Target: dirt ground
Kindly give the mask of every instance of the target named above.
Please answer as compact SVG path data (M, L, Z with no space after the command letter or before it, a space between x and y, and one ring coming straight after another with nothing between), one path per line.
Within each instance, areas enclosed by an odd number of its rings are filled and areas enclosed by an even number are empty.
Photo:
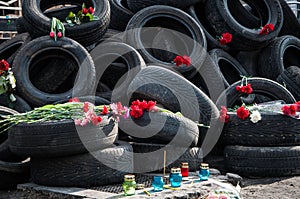
M285 199L300 198L300 176L295 177L274 178L256 179L245 179L244 177L244 185L241 192L244 199Z
M244 178L241 192L242 192L243 199L285 199L300 198L300 176L295 177L273 178L252 179L248 179ZM39 199L44 197L36 195L37 196L28 195L24 192L12 191L9 192L5 191L0 191L0 199L11 199L28 198L32 199L37 198Z

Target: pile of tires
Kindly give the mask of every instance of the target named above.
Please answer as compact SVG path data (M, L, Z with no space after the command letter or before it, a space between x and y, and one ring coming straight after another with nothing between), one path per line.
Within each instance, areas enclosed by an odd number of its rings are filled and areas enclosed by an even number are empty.
M191 170L198 170L204 156L209 155L215 144L224 147L227 170L250 176L278 175L299 174L298 169L291 171L298 160L294 155L286 159L287 154L297 154L298 136L299 122L281 115L264 115L264 120L254 125L247 121L240 121L234 113L230 113L231 121L227 124L220 122L219 108L223 105L229 108L246 103L250 104L278 100L290 103L300 100L299 46L300 24L284 0L243 1L221 0L103 0L88 1L84 0L66 1L24 0L22 7L23 16L16 21L19 35L0 45L0 58L9 61L17 81L16 102L11 104L6 95L0 95L0 105L22 112L48 104L64 102L73 97L92 96L94 103L100 97L100 105L119 101L127 107L135 100L155 100L158 106L183 115L161 112L144 114L140 119L131 118L118 122L106 119L100 129L89 128L83 137L72 121L63 121L32 124L21 124L12 128L4 140L12 153L23 158L31 157L31 178L35 183L52 186L90 186L121 182L124 173L161 171L163 167L164 151L167 155L166 162L167 169L180 166L180 162L189 162ZM65 37L54 40L49 37L51 18L55 17L63 21L70 11L76 12L81 9L83 3L94 8L98 20L71 27L65 23L66 31ZM235 87L242 83L241 76L252 76L248 80L253 89L253 94L247 96L236 92ZM291 168L286 170L278 163L276 168L270 167L273 172L266 172L268 163L277 158L291 163ZM186 55L190 57L191 64L176 66L173 60L178 55ZM231 43L220 44L219 39L224 32L232 35ZM260 34L262 27L270 23L275 27L266 34ZM260 165L251 165L257 157ZM278 122L283 128L273 128ZM103 136L98 135L99 131L104 132ZM243 157L249 150L249 157ZM293 129L283 125L293 125Z

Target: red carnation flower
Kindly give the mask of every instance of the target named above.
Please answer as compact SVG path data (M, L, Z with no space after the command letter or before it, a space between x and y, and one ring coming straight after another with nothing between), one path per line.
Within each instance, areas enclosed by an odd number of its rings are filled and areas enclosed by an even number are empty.
M296 102L295 104L297 108L297 112L300 112L300 101Z
M4 72L8 71L9 67L10 66L8 62L3 59L0 61L0 75Z
M130 111L130 115L134 118L136 119L142 117L143 113L143 111L140 107L136 105L134 105L130 106L131 110Z
M297 110L297 106L295 105L290 105L289 110L290 108L290 115L294 116L295 115L296 115Z
M185 55L183 57L183 64L187 65L185 66L190 66L191 62L191 60L189 56Z
M238 110L237 108L236 114L237 112L237 116L243 120L244 120L249 117L250 113L249 110L248 110L243 106L241 106Z
M80 102L80 100L76 97L69 99L69 102Z
M84 102L83 106L83 110L84 112L88 112L89 110L89 103L88 102Z
M108 113L108 109L105 105L101 113L103 115L107 115Z
M229 115L227 113L227 108L225 106L221 106L220 115L219 119L221 122L228 123L229 121Z
M219 41L221 45L225 45L231 42L232 40L232 34L231 34L227 32L225 33L223 33L219 40Z
M184 60L182 56L176 56L173 61L175 62L176 66L179 66L183 64L184 62Z
M146 110L149 111L155 110L156 102L157 101L148 101Z
M244 93L249 94L251 94L253 91L252 86L251 88L251 84L246 84L248 85L244 86Z
M253 90L251 86L251 84L247 84L246 86L236 86L236 91L243 93L250 94L254 91Z
M284 106L283 105L281 109L284 115L290 115L290 110L289 106L285 105Z
M268 33L274 30L274 26L271 22L270 24L267 24L263 27L262 28L259 33L261 35L265 35L270 34Z

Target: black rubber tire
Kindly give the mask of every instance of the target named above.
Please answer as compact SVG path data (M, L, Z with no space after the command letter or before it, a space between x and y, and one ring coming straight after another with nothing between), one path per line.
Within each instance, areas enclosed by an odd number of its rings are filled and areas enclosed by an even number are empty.
M8 94L3 94L1 95L0 96L0 106L2 106L10 108L18 112L23 113L31 110L31 108L26 101L25 101L20 97L19 96L14 94L16 101L15 102L11 102L11 101Z
M278 82L286 87L293 95L296 99L296 101L299 101L300 99L300 70L299 66L291 66L286 69L285 69L283 73L282 73L278 76L277 81Z
M242 76L246 76L248 77L249 75L242 65L233 57L222 49L214 49L210 51L209 50L209 54L216 65L211 65L215 67L218 67L214 70L219 70L221 74L221 78L223 79L225 88L227 88L232 84L242 79L241 75ZM242 97L241 100L248 104L252 103L255 99L255 95L250 95L246 97Z
M152 6L144 9L134 15L129 22L126 31L125 39L127 43L137 49L143 57L146 63L151 64L159 65L179 72L188 79L190 79L197 73L197 69L201 67L205 59L207 46L205 36L200 26L193 18L183 11L173 7L167 6L159 5L157 6ZM183 56L184 54L189 56L191 59L191 64L189 67L182 65L177 67L175 64L171 63L176 56L179 55ZM168 56L162 60L154 56L151 50L155 50L168 51Z
M37 184L49 186L59 186L68 187L72 186L77 187L83 187L98 186L112 184L122 183L125 174L133 172L133 150L130 144L123 142L119 142L116 146L93 152L80 155L56 158L48 159L42 159L32 158L31 171L31 177L33 182Z
M273 80L276 81L277 77L287 68L291 66L300 66L300 61L297 56L300 56L300 39L296 38L297 37L286 35L288 36L283 36L276 39L261 52L259 58L259 65L258 70L259 74L261 77L265 77Z
M283 15L281 7L278 0L267 1L269 0L257 1L248 1L251 3L258 9L259 13L262 17L262 22L260 26L255 29L252 27L248 27L244 26L239 22L240 18L234 18L230 12L231 6L233 0L211 0L206 2L205 13L208 20L216 33L220 36L222 33L227 32L231 33L233 37L232 42L228 44L228 46L237 50L249 51L259 49L265 46L278 35L282 26L283 22ZM275 30L266 35L259 35L259 27L270 23L274 24Z
M222 74L222 78L224 82L225 88L229 87L229 85L230 85L240 80L241 80L241 76L250 76L247 72L239 62L233 57L222 49L214 49L208 52L214 62L221 72Z
M0 48L0 58L6 60L11 66L12 64L14 59L19 50L26 44L31 40L31 38L28 33L25 33L17 35L11 39L1 43Z
M27 32L26 27L25 21L23 17L20 17L16 19L16 29L18 33L19 34Z
M29 181L30 173L30 163L28 158L27 160L15 162L10 162L0 161L0 174L1 178L0 185L0 190L16 189L18 184L25 183Z
M251 77L259 77L258 72L258 66L259 68L258 62L258 58L261 51L262 50L259 50L255 51L241 51L234 56L236 59L244 68Z
M189 165L189 171L193 171L199 170L201 164L203 159L203 156L201 148L195 147L191 148L187 148L183 154L181 155L177 152L180 146L174 146L158 144L136 143L131 143L134 153L134 167L136 171L144 171L142 170L151 171L157 171L161 172L163 169L163 164L164 160L164 156L152 156L151 158L147 158L147 156L141 160L139 157L137 159L137 154L148 153L159 150L164 147L167 153L166 158L166 172L170 172L171 168L176 167L176 168L180 167L182 162L187 162Z
M51 17L46 16L43 12L47 9L57 5L68 4L81 6L84 2L87 7L92 6L95 10L94 15L99 17L99 20L97 20L79 25L80 26L76 25L71 27L65 23L66 37L69 37L77 41L84 46L88 46L98 42L104 34L108 27L110 20L110 6L108 0L97 0L93 1L81 0L63 0L65 1L49 0L45 1L41 0L29 0L22 3L22 14L27 24L27 30L31 35L34 38L41 36L48 35L51 28ZM64 17L59 20L65 21Z
M30 42L20 50L13 63L13 71L17 81L17 90L21 96L28 101L31 105L36 106L40 106L58 101L62 99L69 98L72 96L83 96L92 95L95 90L96 82L95 73L95 69L93 61L89 54L80 44L73 40L68 38L63 38L56 41L49 38L49 36L45 36L33 40ZM70 59L74 61L78 67L78 73L75 81L76 74L70 76L72 80L66 83L70 83L65 89L69 89L68 91L64 91L59 93L46 93L40 90L33 85L30 79L30 70L33 63L35 57L38 57L38 55L45 55L45 51L49 54L55 50L55 53L61 52L59 53L65 53L65 55L71 57ZM34 67L39 69L42 67L38 65L40 67ZM64 73L60 75L64 78Z
M91 53L91 55L93 58L96 70L96 82L100 83L104 83L105 85L109 85L110 89L113 90L112 97L113 97L112 101L123 101L119 98L123 98L126 94L127 87L134 77L136 73L138 73L142 68L147 67L141 55L132 47L127 44L119 42L114 42L108 41L99 44ZM111 67L116 60L120 60L126 64L125 72L120 70L118 71L114 71L114 67Z
M96 96L82 96L77 98L82 102L88 102L92 103L97 106L102 105L107 105L111 104L111 102L103 98ZM68 102L71 99L66 99L53 103L56 104L60 104Z
M162 68L158 66L148 66L140 71L135 77L132 81L128 88L127 94L129 97L141 99L151 99L155 100L165 108L175 113L180 112L186 117L193 121L197 121L202 124L209 125L211 119L219 117L219 112L215 105L209 98L209 97L198 88L184 78L173 72L167 69ZM185 106L183 111L181 106Z
M7 131L1 132L7 127L1 127L0 130L1 134L0 132L0 160L6 160L2 158L6 158L8 153L8 157L10 154L8 148L8 144L7 140L8 136L8 132ZM0 106L0 123L2 119L2 115L10 115L16 114L20 113L12 109L2 106Z
M237 145L262 147L267 146L291 146L300 144L300 125L299 120L295 119L291 117L280 114L265 113L261 113L262 119L256 123L252 123L249 118L242 120L237 117L236 113L229 112L228 114L230 118L228 123L224 126L221 143L225 145Z
M300 30L300 24L297 18L291 8L285 0L279 0L280 3L282 8L284 19L283 25L279 34L279 36L287 35L291 35L296 37L300 39L300 33L299 28Z
M103 42L113 41L116 42L123 42L123 36L122 32L119 31L114 29L107 29L107 30L99 42L93 44L85 48L90 52L98 45Z
M284 103L290 104L294 103L296 101L292 94L284 87L278 83L274 81L268 79L262 78L248 78L248 83L252 85L251 86L253 90L253 94L259 94L268 97L273 100L282 100L286 102ZM245 94L236 91L236 86L237 86L241 85L241 81L238 81L226 89L220 96L216 103L217 107L221 107L222 105L228 107L232 107L237 104L235 103Z
M169 113L161 112L144 112L143 116L137 119L132 118L128 118L119 122L119 127L122 131L131 137L136 138L138 142L148 143L169 144L167 143L173 144L177 146L196 146L198 142L199 132L198 127L196 123L182 116L177 116Z
M107 147L113 144L117 139L118 129L118 125L113 118L102 117L103 119L101 123L97 126L90 124L83 127L75 125L73 120L68 120L45 122L35 123L29 124L25 123L21 123L12 127L9 131L8 137L11 151L16 154L21 156L40 157L54 157L85 153L91 151L99 150Z
M209 51L215 48L219 48L229 51L231 50L229 46L227 45L221 45L217 39L216 38L217 34L214 30L209 21L206 19L205 14L205 3L201 2L198 3L186 9L186 12L194 18L198 23L202 29L205 35L207 42L207 51Z
M225 159L225 165L227 170L231 172L239 174L243 176L250 177L271 177L294 176L300 174L300 150L299 146L283 147L255 147L233 146L227 146L224 151Z
M128 23L133 16L135 14L128 8L127 3L127 1L125 0L108 0L110 1L111 11L111 19L109 27L117 30L123 31L125 30Z
M202 0L141 0L127 0L128 7L135 13L147 7L158 5L165 5L174 7L179 8L185 8L190 6Z

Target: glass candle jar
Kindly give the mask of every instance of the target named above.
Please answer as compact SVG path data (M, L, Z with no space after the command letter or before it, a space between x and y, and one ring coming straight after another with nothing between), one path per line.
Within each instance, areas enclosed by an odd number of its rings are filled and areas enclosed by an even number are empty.
M153 191L157 192L158 191L162 191L163 189L164 184L163 177L161 176L154 176L152 183Z
M209 165L206 163L202 163L200 169L199 173L200 179L201 181L205 181L208 180L210 173L209 169Z
M172 187L180 187L181 185L182 177L181 173L181 169L179 168L171 168L171 173L169 179L171 186Z
M124 177L124 181L122 185L124 192L125 196L130 196L135 194L136 185L135 176L133 175L125 175Z
M188 177L189 173L189 167L187 162L183 162L181 166L181 171L182 177Z

